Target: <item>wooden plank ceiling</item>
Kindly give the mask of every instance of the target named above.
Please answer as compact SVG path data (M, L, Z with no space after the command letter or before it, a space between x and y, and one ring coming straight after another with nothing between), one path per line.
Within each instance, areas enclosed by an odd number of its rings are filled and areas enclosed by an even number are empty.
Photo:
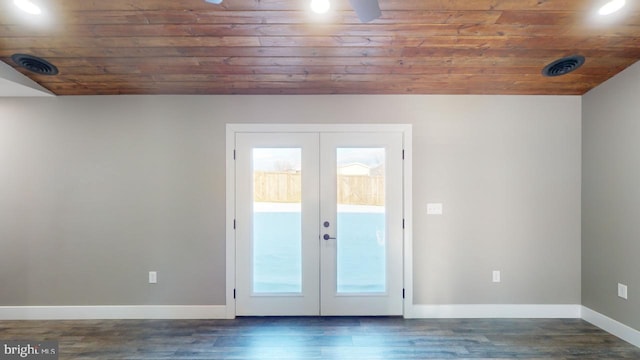
M370 23L360 23L346 0L332 0L332 13L324 20L308 13L309 0L225 0L221 6L196 0L32 0L45 10L38 18L19 14L12 1L6 0L0 7L0 60L17 68L10 58L13 53L25 53L43 57L57 66L61 73L56 76L35 75L19 68L23 73L58 95L143 94L546 94L583 94L640 59L640 7L637 0L630 1L621 13L605 18L596 15L598 7L607 0L380 0L383 16ZM575 72L558 78L543 77L540 70L554 59L574 54L585 55L587 64Z

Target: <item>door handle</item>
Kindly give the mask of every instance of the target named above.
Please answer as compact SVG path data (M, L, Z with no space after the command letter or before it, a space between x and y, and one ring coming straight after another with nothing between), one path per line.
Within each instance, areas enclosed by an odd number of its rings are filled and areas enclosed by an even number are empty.
M333 237L329 237L331 236L328 234L324 234L323 238L324 240L328 240L332 239L334 240L337 238Z

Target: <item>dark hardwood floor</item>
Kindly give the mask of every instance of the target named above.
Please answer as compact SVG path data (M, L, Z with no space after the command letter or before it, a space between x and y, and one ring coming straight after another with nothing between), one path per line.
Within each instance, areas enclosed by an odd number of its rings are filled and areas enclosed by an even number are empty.
M104 321L0 321L0 340L32 340L36 341L57 340L60 345L60 359L171 359L175 360L190 359L640 359L639 349L581 320L512 319L410 320L398 318L239 318L235 320L126 320Z

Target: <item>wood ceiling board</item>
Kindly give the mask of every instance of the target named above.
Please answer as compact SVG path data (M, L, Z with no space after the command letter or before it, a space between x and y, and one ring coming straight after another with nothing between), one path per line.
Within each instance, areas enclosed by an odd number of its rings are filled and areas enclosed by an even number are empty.
M127 94L385 94L583 94L640 59L640 8L632 1L622 13L605 20L596 18L594 13L601 0L379 0L384 16L370 23L360 24L346 0L332 1L334 11L325 22L309 16L306 0L226 0L219 7L200 0L159 0L63 1L41 0L50 22L36 27L14 11L0 11L0 59L13 66L10 56L15 53L25 53L43 57L60 68L60 75L54 77L31 74L23 69L17 70L59 95ZM574 54L583 54L588 62L578 71L560 78L546 78L541 75L542 68L555 59ZM0 9L9 10L10 2L6 2Z

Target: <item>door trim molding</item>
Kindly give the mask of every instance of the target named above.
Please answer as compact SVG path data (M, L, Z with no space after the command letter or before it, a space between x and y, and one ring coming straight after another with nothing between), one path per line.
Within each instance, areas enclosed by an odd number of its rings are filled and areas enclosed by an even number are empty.
M413 222L412 211L413 207L412 182L413 176L412 167L413 161L412 138L412 129L410 125L404 132L403 147L404 151L403 172L403 205L404 235L403 276L404 284L403 315L406 319L409 314L414 313L413 288Z
M403 263L403 277L405 296L403 314L405 315L413 313L413 297L412 222L412 125L408 124L250 124L246 124L226 124L226 131L226 252L226 318L234 318L236 313L234 294L236 280L235 263L235 236L234 221L236 212L235 195L235 162L234 158L235 138L236 133L251 132L277 133L288 132L386 132L403 132L403 148L405 152L405 158L403 162L403 217L405 221Z
M226 129L226 198L226 241L225 245L226 273L226 304L227 318L235 318L236 314L235 291L235 197L235 138L235 134L240 131L234 126L227 124Z
M251 124L246 123L242 124L226 124L227 135L235 135L235 133L245 132L284 133L289 132L293 133L300 132L386 132L396 132L411 133L412 128L412 124L280 124L266 124L262 123L256 124Z

